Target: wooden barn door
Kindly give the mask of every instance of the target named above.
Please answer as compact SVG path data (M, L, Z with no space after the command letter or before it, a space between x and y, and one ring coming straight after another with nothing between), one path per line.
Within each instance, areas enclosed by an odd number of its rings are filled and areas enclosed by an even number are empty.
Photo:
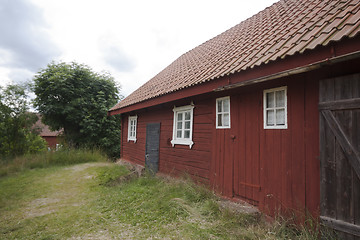
M320 81L320 101L319 105L320 117L320 182L320 201L321 219L323 223L337 231L340 239L360 239L360 74L356 74L330 79Z
M260 149L259 145L260 139L260 129L262 125L262 119L258 111L259 107L261 107L259 100L263 96L258 92L253 92L249 93L245 93L240 96L234 97L232 103L234 111L232 110L237 121L231 123L236 137L235 139L231 140L230 144L232 144L233 164L233 191L234 197L238 197L245 200L250 203L257 206L259 205L261 187L260 186Z
M160 130L160 123L148 123L146 129L146 140L145 161L145 165L148 170L153 173L156 173L158 170L159 154L159 150Z

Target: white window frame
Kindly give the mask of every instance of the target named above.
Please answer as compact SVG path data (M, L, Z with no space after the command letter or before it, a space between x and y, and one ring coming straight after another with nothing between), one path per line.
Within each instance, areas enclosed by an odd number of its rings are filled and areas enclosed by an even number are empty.
M231 118L230 111L231 113L230 106L230 96L226 96L228 97L217 98L216 101L216 129L224 129L231 128ZM219 112L218 106L218 102L221 101L225 101L223 100L228 100L229 102L229 111L227 112L221 111L223 112ZM229 125L227 126L219 126L218 117L219 114L221 114L222 118L222 123L224 123L224 114L229 114ZM223 105L222 103L222 107L223 109Z
M136 142L137 124L137 120L138 116L137 115L135 116L129 116L128 119L128 139L127 137L128 142L130 141L134 141L135 144ZM136 122L135 123L133 127L136 128L133 131L134 135L132 137L131 134L131 124L132 122Z
M192 141L193 131L193 114L194 104L190 105L179 107L174 106L173 110L174 114L173 121L173 135L171 143L173 147L177 144L182 145L188 145L191 149L194 142ZM177 133L178 129L177 130L178 122L178 113L183 113L187 112L190 111L190 137L188 138L184 138L185 122L182 126L182 137L180 138L177 137Z
M288 128L287 115L287 86L282 86L284 87L275 88L264 90L263 95L263 115L264 129L286 129ZM275 93L274 96L274 101L276 101L276 93L280 91L284 91L284 106L282 107L276 107L276 104L274 104L274 107L268 108L267 105L267 94L273 92ZM276 111L283 109L284 109L284 124L280 125L276 125ZM267 122L267 112L269 111L273 111L275 112L274 117L274 125L268 125Z

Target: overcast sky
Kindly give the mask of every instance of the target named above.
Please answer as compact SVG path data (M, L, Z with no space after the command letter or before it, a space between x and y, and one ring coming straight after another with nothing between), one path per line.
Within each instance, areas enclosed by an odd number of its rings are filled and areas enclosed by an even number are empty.
M52 60L69 62L73 61L90 66L94 71L99 72L108 71L122 87L121 93L126 96L149 80L182 54L230 28L276 2L276 0L217 0L97 0L0 0L0 84L29 82L41 68L45 68Z

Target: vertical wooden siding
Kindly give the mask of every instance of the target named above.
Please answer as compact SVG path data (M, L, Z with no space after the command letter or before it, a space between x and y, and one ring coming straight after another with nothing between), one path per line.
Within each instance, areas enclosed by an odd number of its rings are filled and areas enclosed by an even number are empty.
M177 106L186 105L193 100L195 105L194 112L193 138L194 144L192 148L180 145L171 146L173 123L173 104L164 105L160 108L136 112L138 119L137 142L127 142L127 121L128 115L123 115L122 152L122 158L144 165L145 155L146 123L161 122L160 143L159 172L177 175L186 172L205 182L210 182L213 187L224 196L242 198L253 204L258 205L260 209L272 215L278 212L285 213L288 209L303 213L306 209L317 216L319 204L319 128L317 107L318 103L318 83L312 79L307 80L301 77L241 88L223 94L218 97L231 96L231 129L215 129L215 96L208 98L200 97L182 103L176 103ZM263 90L287 85L288 107L288 129L264 130L263 125Z
M59 141L58 137L54 136L42 136L42 137L47 143L48 147L53 148L57 147L56 146L57 143L58 145Z
M304 80L299 78L286 81L276 82L255 87L245 88L229 93L231 98L231 129L221 129L213 130L212 172L211 181L222 194L229 197L239 197L255 205L259 205L260 209L272 215L278 212L285 213L289 210L304 214L306 210L316 215L318 214L319 198L319 146L318 113L317 109L318 99L318 85L317 81ZM287 85L288 107L288 129L263 129L263 90Z
M185 171L198 180L209 183L209 177L211 154L211 130L214 126L212 110L206 100L195 101L193 131L193 138L194 144L190 150L189 146L181 145L176 145L172 147L171 143L173 127L173 105L169 104L161 108L145 111L137 112L138 117L137 134L137 142L127 142L128 115L123 114L123 125L122 158L144 166L145 160L146 123L161 122L160 137L159 172L168 173L175 175L184 174ZM190 101L176 105L179 106L190 104Z

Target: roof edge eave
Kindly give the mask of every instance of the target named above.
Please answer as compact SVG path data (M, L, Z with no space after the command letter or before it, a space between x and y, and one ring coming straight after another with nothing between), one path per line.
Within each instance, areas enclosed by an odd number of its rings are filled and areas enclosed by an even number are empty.
M249 77L233 84L229 84L227 79L231 76L247 72L255 69L248 69L244 71L236 72L214 79L216 81L208 81L186 88L152 98L120 108L109 110L107 115L115 115L138 110L154 106L168 102L179 100L201 94L209 93L215 91L222 91L247 85L254 84L279 78L314 70L325 65L329 65L353 59L360 58L360 44L355 41L357 38L347 39L353 42L348 45L348 48L344 49L336 56L331 56L333 46L327 46L323 48L325 55L323 55L315 61L306 63L302 65L293 66L278 72L273 70L268 71L267 74L260 76ZM263 64L254 68L262 68L270 65L274 64L277 65L279 61L289 60L289 57L284 58L286 59L281 59L271 62L272 64ZM294 56L290 56L292 58L300 59L305 57L304 54L299 54ZM310 52L315 55L318 51L316 50Z

